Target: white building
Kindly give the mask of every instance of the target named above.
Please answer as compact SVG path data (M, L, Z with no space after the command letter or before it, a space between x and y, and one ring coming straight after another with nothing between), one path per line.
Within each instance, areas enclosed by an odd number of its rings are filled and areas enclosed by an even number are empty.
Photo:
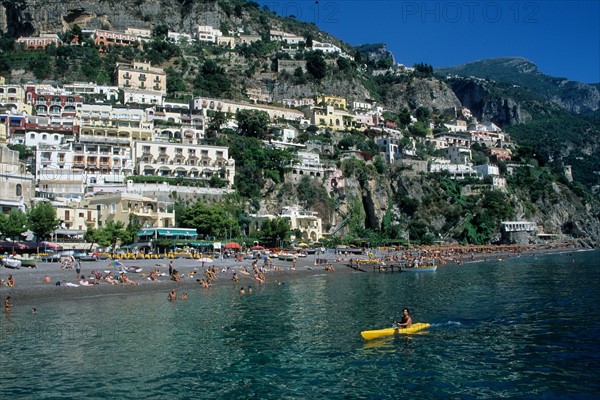
M28 116L25 123L25 129L13 132L8 143L17 144L23 144L27 146L32 146L36 147L43 144L48 145L58 145L69 141L73 141L75 136L79 131L76 118L72 117L59 117L53 116L49 117L39 116Z
M34 195L34 176L27 171L25 165L19 161L19 153L10 149L4 145L0 145L0 213L7 213L14 209L25 211L29 206Z
M277 30L270 30L270 34L269 41L278 41L289 44L299 44L305 41L304 37L289 33Z
M133 88L124 88L124 103L128 104L132 103L135 104L163 105L163 96L160 92L144 90Z
M434 144L436 149L446 149L454 146L466 148L470 148L471 142L470 135L466 134L462 134L457 132L445 132L445 133L434 134L434 139L430 141Z
M310 242L318 242L322 236L322 221L317 212L306 211L298 206L293 206L289 207L283 207L281 213L276 215L272 214L254 214L249 216L254 219L251 229L253 231L260 231L262 225L265 221L277 218L289 219L290 229L291 231L298 230L301 232L301 237L292 236L291 240L300 240Z
M325 43L314 41L313 40L312 50L315 51L319 50L320 51L326 54L329 53L342 53L341 49L338 47L330 43Z
M295 121L302 123L306 120L303 112L287 108L277 107L265 105L245 103L217 99L205 98L199 98L194 98L192 103L194 110L201 111L205 116L208 110L219 111L235 115L238 111L245 110L252 110L263 111L267 113L271 120L280 119Z
M296 183L298 183L305 175L312 179L317 179L321 180L325 178L325 176L334 171L334 167L328 167L321 163L319 154L311 152L299 151L295 155L298 159L298 161L293 163L290 171L286 175L286 179Z
M168 38L173 41L173 42L178 44L185 43L191 44L193 39L191 35L190 34L173 32L168 32Z
M93 95L101 97L108 101L114 101L118 100L119 94L117 86L97 85L93 83L74 82L74 83L65 84L63 87L64 90L69 93L83 95Z
M451 123L445 124L444 125L449 131L454 132L466 132L467 130L467 125L466 121L460 120L456 120Z
M476 171L471 165L461 164L454 164L449 161L451 160L443 159L434 159L430 161L429 170L431 172L440 172L445 171L449 173L453 179L463 179L469 177L474 177L478 176Z
M474 167L474 168L478 173L479 174L485 177L488 176L499 176L500 174L499 168L497 165L489 164L482 164L484 165L479 165Z
M219 37L223 35L221 31L211 26L198 26L196 29L196 39L201 42L217 43Z
M136 142L134 148L134 158L136 162L136 170L138 175L153 176L176 177L209 180L214 177L218 177L226 182L228 187L233 186L235 175L235 161L228 156L228 148L220 146L204 146L179 143L155 142Z

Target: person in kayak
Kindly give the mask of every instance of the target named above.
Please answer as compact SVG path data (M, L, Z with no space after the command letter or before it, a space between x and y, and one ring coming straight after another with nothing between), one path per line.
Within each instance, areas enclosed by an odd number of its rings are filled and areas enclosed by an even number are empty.
M396 321L395 324L397 328L407 328L411 326L412 324L412 319L408 308L404 308L403 311L403 316L401 320L400 321Z

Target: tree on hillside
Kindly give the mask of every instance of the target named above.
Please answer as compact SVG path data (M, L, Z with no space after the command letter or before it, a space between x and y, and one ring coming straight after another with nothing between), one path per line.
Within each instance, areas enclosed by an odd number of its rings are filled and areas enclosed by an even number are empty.
M412 123L410 110L406 107L404 107L398 114L398 123L399 123L401 127L405 128L410 125L411 121Z
M27 213L28 228L31 230L38 241L47 239L51 237L52 233L59 225L59 221L57 218L55 209L50 202L44 202L37 202Z
M202 66L194 81L194 87L196 90L196 94L203 96L222 97L231 89L231 82L224 69L217 64L215 60L207 60Z
M310 52L306 54L306 68L308 73L318 80L325 78L327 73L327 64L323 56L323 54L319 51L314 52Z
M220 111L216 111L209 114L210 120L208 127L209 132L214 132L218 133L221 131L221 127L226 124L229 119L226 113Z
M152 30L152 37L155 37L163 39L168 36L169 29L167 25L163 24L157 24Z
M340 56L336 61L338 67L340 71L344 71L349 70L352 68L352 64L347 58L343 57Z
M245 136L254 137L261 140L265 138L268 131L268 125L270 121L269 115L265 111L251 110L239 110L236 114L239 130Z

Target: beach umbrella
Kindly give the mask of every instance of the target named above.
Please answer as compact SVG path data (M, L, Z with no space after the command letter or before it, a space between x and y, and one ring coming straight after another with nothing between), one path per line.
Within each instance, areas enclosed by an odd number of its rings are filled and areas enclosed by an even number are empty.
M202 263L202 267L204 267L204 264L207 263L212 263L213 261L213 259L207 257L203 257L197 260Z
M228 242L230 243L226 243L224 246L225 249L241 249L242 247L241 245L235 242Z
M115 268L119 268L124 266L124 264L118 261L113 261L109 263L109 266Z
M256 246L252 246L251 249L252 250L263 250L264 248L265 247L258 245L254 245Z
M308 247L310 246L306 243L302 242L303 243L299 243L298 246L301 247L306 248L304 247Z

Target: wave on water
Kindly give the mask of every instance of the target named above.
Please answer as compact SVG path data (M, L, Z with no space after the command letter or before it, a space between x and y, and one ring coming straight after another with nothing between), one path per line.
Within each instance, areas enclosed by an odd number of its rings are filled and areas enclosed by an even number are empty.
M462 326L462 323L457 321L448 321L444 323L432 323L431 322L430 327L436 327L455 326Z

